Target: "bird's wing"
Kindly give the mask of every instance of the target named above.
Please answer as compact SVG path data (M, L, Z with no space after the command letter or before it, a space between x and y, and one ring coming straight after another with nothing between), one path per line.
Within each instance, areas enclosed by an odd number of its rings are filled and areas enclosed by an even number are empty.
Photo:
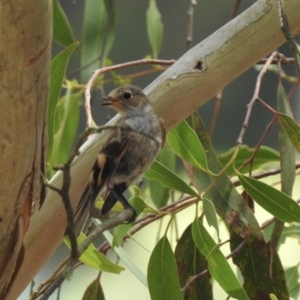
M111 134L108 138L103 146L100 151L93 167L89 181L74 212L75 224L74 223L76 233L78 236L88 216L97 196L98 195L108 179L113 173L117 167L127 149L129 141L129 134L126 138L123 134L124 137L120 136L120 130L113 130Z
M121 136L120 130L115 130L113 134L109 138L101 149L98 156L98 166L101 170L97 179L97 186L100 186L101 189L104 184L107 180L115 171L127 149L130 142L130 134L122 134ZM100 190L98 190L98 194L99 192Z

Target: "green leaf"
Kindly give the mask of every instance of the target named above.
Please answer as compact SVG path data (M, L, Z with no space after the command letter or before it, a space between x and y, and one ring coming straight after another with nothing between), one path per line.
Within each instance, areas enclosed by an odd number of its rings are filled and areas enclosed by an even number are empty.
M204 213L209 226L213 226L216 230L218 239L220 243L220 240L219 231L218 222L214 205L209 199L204 198L202 199L203 205Z
M123 240L123 239L129 230L133 225L132 223L128 223L126 224L122 224L116 227L114 230L113 238L112 247L119 247L121 244ZM139 197L132 197L129 201L131 205L135 208L137 215L136 217L138 217L146 207L146 205L144 201Z
M80 107L79 102L82 94L72 94L68 88L66 95L60 99L57 105L55 117L55 132L51 158L48 162L49 171L52 166L65 162L68 158L73 144L76 136L77 128L79 120L79 111Z
M65 49L52 60L51 67L50 91L48 111L48 148L47 161L49 161L51 157L54 137L55 115L56 108L58 100L60 95L62 84L65 74L65 72L70 56L76 47L78 46L79 42L75 42L69 46Z
M170 189L165 186L162 185L162 184L155 180L149 180L148 182L150 191L151 199L156 208L158 208L158 209L166 205L167 204L170 197Z
M284 239L288 237L290 238L294 238L298 240L299 243L300 241L300 224L299 224L295 223L297 224L292 224L289 226L285 226L283 232L282 231L282 236Z
M255 156L254 162L251 166L253 171L259 169L263 165L267 163L279 162L280 156L278 152L273 149L266 146L261 146ZM251 148L243 144L240 149L236 158L234 162L235 167L237 169L248 159L249 159L254 152L256 148ZM232 157L233 154L237 147L234 147L229 150L221 155L218 156L218 158L223 167L227 165ZM239 172L244 173L248 173L250 169L249 163ZM234 172L234 167L230 166L226 171L231 176Z
M281 191L290 196L292 195L293 188L295 179L295 151L293 145L290 140L286 131L281 122L279 122L279 128L278 137L280 153L281 173ZM292 118L292 113L288 99L282 84L279 84L277 94L277 111L286 114ZM277 250L278 245L282 232L284 228L284 223L280 220L276 220L270 243L272 256Z
M108 258L97 250L93 244L91 244L83 253L80 257L80 261L87 265L100 271L108 272L111 273L118 274L122 271L125 270L124 268L111 262ZM82 232L79 237L77 239L78 244L80 244L86 237ZM68 237L67 236L64 240L65 244L70 248L70 242Z
M285 282L284 271L278 254L276 251L271 259L270 252L270 243L265 244L262 238L252 243L247 243L240 247L241 243L244 242L244 238L241 237L234 233L230 233L230 247L231 251L235 251L239 249L232 258L233 262L237 265L240 270L244 280L243 286L247 294L250 299L268 299L269 294L272 293L278 295L279 299L288 299L288 291ZM272 266L270 272L270 265Z
M196 275L200 273L208 268L207 260L198 250L196 246L192 237L192 233L191 229L192 225L191 223L186 229L178 241L175 251L175 256L178 272L179 280L181 288L185 286L190 277ZM195 299L204 299L208 300L213 299L212 290L212 285L210 281L210 276L208 272L205 275L197 277L185 290L184 296L184 300Z
M94 70L100 67L106 59L109 52L113 44L116 19L115 0L107 1L109 0L86 0L85 2L82 46L81 67L86 67L82 70L81 77L83 82L87 82L92 75ZM103 60L100 62L100 57Z
M105 300L105 297L103 292L102 287L100 283L99 278L97 278L93 281L92 281L86 289L82 298L82 300Z
M292 143L298 152L300 153L300 127L298 123L290 117L289 116L284 114L278 113L279 120L284 127Z
M249 299L247 295L238 280L236 276L229 265L229 264L217 245L213 240L200 221L196 218L192 225L192 235L195 242L199 250L206 258L208 262L208 267L211 275L219 284L224 290L229 295L234 298L241 300L245 299Z
M146 15L147 30L148 38L152 50L152 54L153 58L157 58L159 51L160 51L163 39L163 31L164 27L162 22L161 21L161 15L159 11L155 0L149 0L149 6Z
M279 122L279 143L281 158L280 156L281 162L281 173L282 191L288 195L292 195L293 187L295 179L295 151L293 146L286 131L281 122ZM288 99L286 94L281 83L278 87L277 98L277 108L278 112L283 113L292 118L292 113Z
M300 224L296 223L294 223L288 226L284 226L284 227L281 234L280 239L278 244L281 245L285 243L287 237L297 239L300 244ZM274 231L274 223L272 223L263 230L263 235L265 240L268 241L271 239L272 232Z
M249 250L246 254L241 255L241 258L248 262L247 266L245 263L237 264L242 273L243 277L248 279L244 281L244 287L249 297L249 292L259 296L261 292L260 285L263 281L257 282L255 270L253 272L253 262L250 258L253 252L257 253L266 252L268 248L261 235L259 225L253 213L239 193L238 193L225 173L216 178L190 165L185 164L186 169L189 176L199 193L206 191L204 196L214 204L216 211L228 227L230 232L231 238L233 234L243 237L242 241L247 240L246 244L239 253L243 250L246 245L250 245ZM198 114L196 113L192 114L193 127L205 149L209 168L214 173L219 173L222 169L210 140L209 136ZM260 266L260 274L264 275L269 274L269 265L264 255L255 255L255 264ZM246 277L250 272L251 276ZM233 258L238 255L238 252ZM254 290L257 286L259 288ZM252 269L250 269L252 264Z
M155 247L150 257L147 273L149 292L150 292L151 300L160 300L164 299L181 300L182 298L178 279L175 259L168 239L164 235L160 240Z
M198 198L198 194L187 184L178 176L174 173L158 162L154 161L150 169L145 173L145 177L151 180L156 180L158 181L163 185L167 187L183 193L191 195Z
M174 153L166 143L163 148L161 150L156 160L165 166L173 172L175 171L176 161L176 157Z
M73 34L72 29L66 16L58 0L54 0L53 3L53 37L56 43L66 47L75 42L76 40Z
M244 176L239 173L239 179L241 183L244 188L250 195L253 199L256 202L266 210L277 218L285 222L300 222L300 208L298 204L291 198L282 192L262 182L252 178Z
M299 262L297 265L286 269L285 271L285 275L289 292L290 296L291 297L295 299L299 299L300 288L299 279Z
M122 247L115 247L114 250L115 252L129 271L146 287L148 288L146 275L141 270L133 261ZM107 241L111 246L113 238L113 237L109 230L103 232L103 235ZM101 224L101 221L97 219L93 218L92 219L93 223L97 226Z
M228 176L224 173L217 178L189 164L185 163L184 165L188 175L199 194L200 194L206 191L204 197L210 200L214 205L216 212L230 229L240 235L244 236L247 241L252 242L261 235L259 225L253 214L252 210L247 205L244 200L234 187ZM219 163L215 152L210 140L210 138L205 128L201 119L196 112L192 116L193 127L205 149L209 170L216 174L222 170L222 167Z
M243 237L242 241L246 240L246 245L232 258L234 259L246 246L250 245L247 251L241 255L240 259L242 262L237 264L244 278L244 288L248 296L252 299L257 299L261 293L268 296L265 292L269 292L273 290L273 285L271 280L257 280L255 267L253 267L253 261L251 258L252 253L255 253L255 265L260 266L258 274L266 277L269 272L269 262L264 255L258 255L262 252L267 252L268 247L265 243L261 235L259 225L253 213L244 200L234 187L226 174L222 174L220 177L216 178L190 165L185 163L186 170L189 176L199 193L206 191L204 197L212 201L218 214L229 228L231 238L233 234ZM219 163L209 137L201 119L197 113L192 114L193 127L199 138L206 152L209 169L214 173L219 173L222 168ZM259 287L267 281L267 289L262 291ZM280 284L280 289L284 290L284 284ZM255 298L251 297L250 293L258 296ZM228 274L225 270L223 274ZM205 241L202 245L206 245ZM276 283L281 281L276 280Z
M150 193L152 201L156 207L156 208L160 208L166 205L169 199L170 192L170 188L167 187L163 185L159 182L155 180L148 180L149 190L150 188ZM156 160L157 161L172 171L174 171L175 167L175 155L171 150L167 144L166 143L160 152Z
M186 121L183 121L169 132L167 135L167 141L170 147L179 157L188 162L194 166L203 170L207 170L207 164L205 152L194 130L190 127Z

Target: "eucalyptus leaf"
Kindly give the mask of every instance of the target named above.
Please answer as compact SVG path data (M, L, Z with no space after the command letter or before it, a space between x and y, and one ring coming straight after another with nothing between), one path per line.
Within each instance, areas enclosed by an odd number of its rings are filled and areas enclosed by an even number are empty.
M100 282L100 278L97 278L91 282L86 289L82 298L80 299L83 300L105 300L105 298L103 290Z
M300 244L300 224L298 223L293 223L289 226L284 226L279 241L279 246L285 243L286 242L286 238L292 238L297 239ZM271 224L263 230L263 235L265 240L268 241L271 239L272 232L274 231L274 223Z
M53 37L56 43L66 47L75 42L76 40L72 31L72 29L66 15L65 14L58 0L53 0Z
M198 194L186 183L178 176L167 168L157 161L154 161L152 165L149 170L145 173L145 177L151 180L157 180L163 185L167 187L183 193L191 195L198 198Z
M216 230L218 238L219 242L220 241L219 230L217 217L214 205L209 199L205 198L202 199L203 205L204 213L209 226L213 226Z
M299 270L299 262L298 264L285 270L285 275L289 292L290 293L290 297L292 297L295 299L299 299L300 290L299 277L300 277Z
M190 127L186 121L183 121L170 131L167 135L167 141L171 149L181 158L196 167L203 170L207 170L207 162L205 152L194 130Z
M265 146L261 146L257 152L254 159L253 164L251 164L252 171L256 170L262 167L264 164L274 162L279 162L280 158L280 154L272 148ZM234 165L237 170L245 161L251 157L251 156L256 150L255 148L251 148L246 145L242 145L234 161ZM235 151L236 147L233 147L224 153L218 156L218 158L223 167L227 165L232 157ZM249 163L239 171L244 174L249 172L250 168ZM226 169L227 174L232 175L234 172L234 168L235 167L231 166Z
M160 300L164 299L181 300L182 298L180 291L179 281L178 278L175 258L170 244L167 237L163 236L160 240L155 247L150 257L147 273L149 292L150 292L151 300Z
M48 144L47 163L51 159L54 137L55 115L57 103L59 98L66 69L70 56L74 50L79 44L79 42L75 42L66 48L52 60L51 67L50 91L48 111Z
M192 235L195 242L199 250L206 258L208 262L208 267L211 275L219 284L224 290L229 295L233 298L241 300L245 299L249 300L249 298L242 287L237 278L223 254L217 245L213 240L200 221L196 218L193 223L192 228Z
M175 257L177 265L179 280L181 288L185 287L186 283L187 283L191 276L194 276L202 272L208 268L207 260L203 254L198 250L192 237L192 229L191 231L192 224L190 224L179 239L175 249ZM188 286L184 291L184 295L183 296L184 300L201 299L212 300L213 296L212 285L210 281L211 274L207 273L202 276L199 276L194 280Z
M244 238L234 233L231 233L230 238L230 248L232 252L238 250L232 258L235 265L237 265L243 277L244 281L243 287L250 299L268 299L269 294L272 293L278 295L279 299L288 299L288 291L285 282L284 270L281 263L279 255L275 250L271 257L270 248L270 243L264 243L263 239L257 242L251 243L245 243L239 250L240 244L244 242ZM257 247L256 243L261 245ZM272 266L270 270L270 265Z
M148 180L148 183L150 190L152 201L157 208L160 208L166 205L170 197L170 188L163 185L158 181L154 180ZM157 161L169 169L173 172L174 172L175 166L175 155L171 150L167 144L165 144L161 151L156 159L156 161Z
M249 243L254 241L256 237L260 238L260 230L259 225L253 214L253 211L248 206L233 185L225 172L217 178L189 164L185 163L184 164L188 175L199 194L203 193L205 191L204 197L213 203L217 213L230 229L238 234L242 234ZM222 167L219 162L205 127L199 115L195 112L192 116L193 127L205 149L209 170L216 174L222 171Z
M74 140L76 136L79 119L79 111L80 107L79 102L82 94L74 94L68 89L66 95L60 99L58 103L56 108L55 121L55 131L51 158L48 164L49 169L53 166L58 164L63 163L68 159Z
M82 48L81 65L85 69L82 69L81 76L83 82L87 82L92 75L93 71L101 66L105 60L114 42L114 34L116 18L115 0L108 1L106 0L86 0L85 3L84 15Z
M80 257L79 259L85 264L100 271L103 271L111 273L118 274L122 271L126 269L113 263L104 255L97 250L93 244L90 244ZM79 237L77 239L78 244L80 244L86 237L82 232ZM70 248L70 242L68 237L67 236L64 240L65 244Z
M292 196L293 187L295 179L295 151L292 143L289 137L287 132L281 122L279 122L279 143L281 159L281 172L282 192ZM285 91L282 85L283 84L279 84L277 94L277 108L278 112L283 113L292 118L293 117L291 109L290 104Z
M148 287L147 282L146 276L145 275L129 256L126 252L122 247L115 247L114 250L118 256L122 261L128 270L147 288ZM103 235L109 244L112 245L113 236L112 235L109 231L105 231L104 230ZM101 224L101 221L97 219L93 218L92 219L93 223L97 226Z
M150 43L152 51L152 56L153 58L157 58L159 51L160 51L163 39L163 28L164 28L163 24L161 20L161 15L159 11L155 0L149 0L149 5L148 9L146 13L146 19L147 29L148 39Z
M284 114L278 113L278 116L281 123L284 127L291 141L298 152L300 153L300 125L294 120L289 116Z
M280 191L262 182L252 178L244 176L239 173L239 179L241 183L244 188L251 196L255 202L256 202L266 210L277 218L285 222L300 222L300 208L298 204L291 198L287 195Z
M278 138L280 154L281 176L281 191L290 196L292 195L293 188L295 180L295 150L284 127L280 121L279 123ZM277 93L277 111L286 114L292 118L292 113L289 101L285 91L281 83L279 83ZM275 223L274 228L270 242L270 248L272 257L277 250L277 249L284 226L284 222L280 220L276 220Z

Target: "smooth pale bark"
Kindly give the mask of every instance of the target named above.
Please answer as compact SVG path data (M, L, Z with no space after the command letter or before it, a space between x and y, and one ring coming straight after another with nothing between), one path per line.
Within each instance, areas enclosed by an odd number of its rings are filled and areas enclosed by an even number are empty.
M166 129L170 129L193 112L197 108L206 102L219 91L262 58L269 54L286 41L280 29L279 15L276 0L259 0L253 6L182 56L178 61L154 81L145 91L151 100L157 112L165 121ZM7 299L15 299L49 258L62 241L66 222L63 206L57 194L48 190L46 200L41 210L36 212L31 219L30 226L24 240L26 251L26 256L13 284ZM91 167L102 142L100 134L89 139L82 148L81 154L72 165L72 180L70 194L74 207L78 201L89 175ZM284 0L283 4L293 33L297 34L300 30L300 1ZM57 174L50 183L60 187L62 180L62 174Z
M39 208L40 203L45 197L41 183L41 179L45 168L45 156L47 144L47 105L49 89L51 51L52 41L52 0L11 0L9 1L0 1L0 136L1 161L0 176L0 298L3 299L11 282L14 280L13 273L18 270L23 261L26 249L23 243L27 233L31 212ZM23 290L19 289L15 291L17 296ZM27 281L31 280L26 273Z

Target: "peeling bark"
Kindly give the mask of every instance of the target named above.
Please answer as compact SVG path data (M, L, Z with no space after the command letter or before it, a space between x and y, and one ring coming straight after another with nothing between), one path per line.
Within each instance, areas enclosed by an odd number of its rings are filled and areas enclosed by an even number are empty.
M0 145L1 157L0 182L0 298L4 299L12 282L22 265L25 253L24 240L28 229L32 211L37 211L44 196L41 180L45 170L45 156L47 141L47 105L49 89L50 67L52 35L52 1L33 1L29 0L21 1L0 1L0 121Z

